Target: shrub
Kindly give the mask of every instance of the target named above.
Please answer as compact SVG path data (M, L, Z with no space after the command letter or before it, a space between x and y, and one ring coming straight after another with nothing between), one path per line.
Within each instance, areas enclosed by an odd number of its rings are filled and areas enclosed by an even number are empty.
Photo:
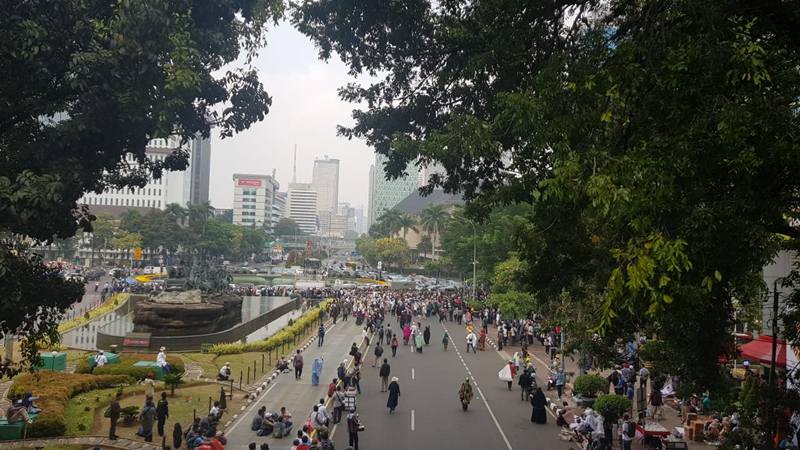
M603 417L606 422L614 423L618 421L624 414L630 410L631 406L631 402L627 397L620 395L609 394L599 395L594 403L593 408Z
M599 375L593 374L585 374L577 377L574 384L573 392L583 397L593 397L598 393L607 391L609 383L607 379Z
M24 374L17 376L8 392L8 396L21 395L28 391L41 398L37 402L42 409L42 413L38 417L29 427L28 437L46 437L63 435L66 431L67 427L64 417L64 411L70 398L81 393L96 389L107 388L129 383L129 376L75 374L56 372L39 372L31 374Z
M126 375L130 377L134 380L141 380L148 376L152 369L145 367L134 367L133 365L139 361L155 361L155 355L149 354L130 354L124 353L120 355L120 362L113 364L107 364L102 367L96 368L92 371L91 367L85 358L80 361L76 368L76 373L102 375ZM184 364L181 358L174 356L168 356L167 360L175 372L184 372Z
M247 343L240 342L215 344L208 350L218 356L228 354L235 354L247 352L267 352L282 346L285 343L293 342L295 337L303 334L306 327L311 325L319 319L322 309L326 307L331 302L327 300L320 303L320 305L308 311L295 321L291 322L281 330L268 338L263 340Z

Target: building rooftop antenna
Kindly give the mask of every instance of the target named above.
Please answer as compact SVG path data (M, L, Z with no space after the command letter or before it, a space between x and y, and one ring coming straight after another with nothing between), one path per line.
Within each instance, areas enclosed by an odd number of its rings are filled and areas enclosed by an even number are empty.
M292 183L296 183L296 165L297 147L295 143L294 148L293 166L293 170Z

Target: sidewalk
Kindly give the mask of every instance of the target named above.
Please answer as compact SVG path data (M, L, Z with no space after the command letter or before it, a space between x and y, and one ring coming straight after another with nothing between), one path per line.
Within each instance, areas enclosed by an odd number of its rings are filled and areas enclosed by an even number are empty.
M557 399L557 393L554 389L546 391L550 357L545 353L544 346L540 345L538 340L534 340L534 344L527 349L531 354L536 369L537 379L537 385L542 388L550 403L550 407L553 412L562 405L565 400L577 415L584 411L574 403L572 396L573 382L580 372L577 362L570 357L566 358L564 364L567 375L567 382L561 399ZM676 427L682 427L678 411L665 403L661 410L662 417L657 421L667 429L674 432ZM716 447L700 442L690 441L684 438L690 450L707 450ZM498 351L509 359L516 352L521 350L521 345L509 345ZM494 338L487 338L487 343L497 351L497 346ZM610 375L610 369L599 373L604 377ZM649 382L646 392L649 392ZM636 389L637 396L640 390ZM636 396L633 404L636 405Z

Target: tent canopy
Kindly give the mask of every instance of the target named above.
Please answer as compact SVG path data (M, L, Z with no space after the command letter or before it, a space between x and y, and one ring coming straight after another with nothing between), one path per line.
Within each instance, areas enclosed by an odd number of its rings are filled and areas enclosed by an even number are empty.
M756 339L741 346L740 350L742 358L767 365L771 365L771 357L773 337L765 335L766 336L760 336ZM786 368L786 344L784 340L778 338L777 342L776 363L776 367Z

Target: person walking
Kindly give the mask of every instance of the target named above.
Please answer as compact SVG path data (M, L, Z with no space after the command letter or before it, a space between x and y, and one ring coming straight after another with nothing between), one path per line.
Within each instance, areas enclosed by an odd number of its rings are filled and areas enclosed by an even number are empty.
M156 409L151 397L147 397L145 404L140 413L139 418L141 424L137 434L145 439L146 442L152 442L153 438L153 429L152 431L156 416Z
M311 381L313 386L319 385L320 378L323 368L324 360L321 356L317 358L315 358L312 364Z
M485 331L483 328L480 330L479 339L479 350L484 351L485 349L486 338L487 336Z
M374 356L375 358L372 367L376 367L376 366L380 359L384 351L383 348L380 343L376 343L374 347Z
M466 378L464 382L462 383L460 388L458 392L460 401L461 402L463 411L466 411L471 400L473 396L473 392L472 387L470 383L470 379Z
M333 405L332 420L333 424L337 424L340 422L344 408L344 402L345 396L341 385L338 385L335 390L332 397L332 407Z
M519 377L518 384L521 390L521 400L526 401L529 393L534 381L532 378L533 372L526 370L521 370Z
M383 358L383 363L380 368L379 372L379 376L381 380L381 392L386 392L388 385L388 377L389 379L391 369L387 359Z
M353 450L358 450L358 443L359 439L358 434L359 432L364 430L364 428L360 421L358 414L352 412L348 414L347 418L348 438L349 446L353 448Z
M557 390L558 398L561 399L566 381L566 375L563 368L559 368L556 374L555 385Z
M323 324L320 324L318 331L318 347L320 347L323 345L325 334L326 333L325 328Z
M392 377L391 383L389 384L388 389L389 394L387 402L387 406L389 409L389 413L392 414L398 405L400 393L399 382L398 384L399 379L396 377Z
M157 426L157 430L159 437L164 436L164 427L166 420L169 416L169 411L168 407L167 394L166 392L161 392L161 398L156 407Z
M117 438L116 431L117 423L121 415L121 407L119 401L122 396L122 392L117 392L114 399L111 401L110 408L110 419L109 440L116 440Z
M662 396L660 391L654 384L649 395L648 404L648 416L652 419L656 419L660 418L661 414L661 408L663 404Z
M391 343L392 357L396 357L396 354L398 346L399 345L398 340L396 334L393 334Z
M634 423L630 419L629 414L624 414L623 419L623 423L621 429L622 438L623 450L631 450L632 442L635 436L636 432L636 427Z
M442 339L442 342L444 351L447 351L448 346L450 338L448 333L445 329Z
M428 346L430 343L431 334L430 327L426 325L423 333L423 337L425 345Z
M470 331L466 337L466 343L467 347L466 352L469 353L471 348L473 353L477 353L475 346L476 336L474 332Z
M295 379L299 381L301 378L303 367L303 356L300 349L297 349L295 354L293 358L293 366L295 370Z
M547 424L547 415L546 410L547 404L547 400L541 388L536 387L530 401L532 406L531 422L538 424Z

